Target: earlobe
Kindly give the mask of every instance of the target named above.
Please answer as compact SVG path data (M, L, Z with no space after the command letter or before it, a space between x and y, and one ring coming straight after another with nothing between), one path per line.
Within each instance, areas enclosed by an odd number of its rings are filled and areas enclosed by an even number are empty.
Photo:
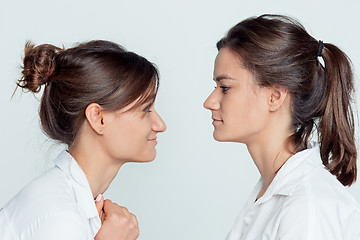
M90 103L85 110L85 115L88 122L91 127L97 134L102 135L104 131L104 128L105 126L103 117L102 108L99 104L95 103Z
M269 110L273 112L278 110L283 105L288 94L288 92L286 88L281 86L273 86L270 91L269 102Z

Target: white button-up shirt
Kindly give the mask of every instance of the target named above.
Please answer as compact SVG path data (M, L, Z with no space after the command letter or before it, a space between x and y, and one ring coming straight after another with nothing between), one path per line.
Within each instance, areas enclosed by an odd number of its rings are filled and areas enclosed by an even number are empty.
M289 158L277 174L263 196L255 202L256 198L262 187L263 183L261 178L255 187L243 209L236 221L227 237L230 240L238 240L242 239L253 240L271 240L275 239L288 240L360 240L360 207L358 203L342 184L330 173L324 168L320 156L318 147L314 147L300 152Z
M93 239L101 226L101 222L95 205L90 187L85 174L77 163L67 151L63 151L55 160L56 166L34 180L24 188L0 210L0 240L7 240L88 240Z

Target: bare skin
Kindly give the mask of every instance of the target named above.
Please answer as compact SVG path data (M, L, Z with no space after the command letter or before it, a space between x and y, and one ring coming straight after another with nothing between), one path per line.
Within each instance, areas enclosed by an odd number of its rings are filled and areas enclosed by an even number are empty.
M153 104L149 106L145 104L133 110L128 111L133 105L133 103L123 109L116 111L104 111L100 105L93 103L87 107L85 114L86 118L79 131L74 142L69 148L69 152L79 164L86 176L93 194L94 199L105 192L123 164L129 162L148 162L153 160L156 155L156 134L166 130L166 125L155 110ZM102 225L98 233L95 238L97 240L132 240L137 239L139 232L138 223L136 217L125 208L116 204L109 200L104 200L102 195L100 201L95 203Z
M215 59L214 78L217 86L204 103L205 108L211 110L212 114L214 129L214 138L219 141L224 141L237 142L246 144L249 152L263 180L263 188L258 194L257 199L261 198L271 183L279 169L292 155L292 151L293 147L287 143L287 139L293 132L290 126L291 121L290 102L290 96L285 88L279 86L265 87L261 87L257 84L253 74L243 66L237 55L227 48L222 48Z
M95 240L108 239L113 239L115 235L117 239L136 239L139 235L139 231L138 222L136 216L129 212L127 208L118 205L110 200L104 200L100 194L101 198L99 202L95 202L102 224L101 228L95 237Z

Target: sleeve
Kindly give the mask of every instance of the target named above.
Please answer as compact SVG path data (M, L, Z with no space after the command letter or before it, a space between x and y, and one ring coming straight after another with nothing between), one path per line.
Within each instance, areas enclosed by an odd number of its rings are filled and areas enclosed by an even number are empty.
M226 236L224 240L229 240L230 238L230 231Z
M22 239L41 240L65 240L86 240L91 239L86 226L82 221L76 214L72 213L66 213L62 214L59 214L43 217L41 219L37 219L36 224L29 229L25 234L27 234L29 238L24 238Z
M347 221L343 224L344 228L344 240L347 240L360 239L360 211L358 208L358 210L353 212L346 220Z
M291 240L295 239L312 240L336 240L341 239L348 240L360 239L358 235L345 238L343 229L344 225L336 209L328 207L324 201L322 204L308 201L301 201L288 205L282 212L279 221L279 227L275 239L280 240ZM359 221L358 217L355 221ZM359 222L355 224L359 225ZM353 232L356 229L352 229Z
M17 238L12 228L8 224L5 214L4 210L2 209L0 209L0 239L9 240L16 240Z
M297 239L310 240L315 239L319 240L326 239L318 233L316 239L312 235L316 232L314 228L315 228L314 223L316 221L314 218L314 213L312 209L305 206L296 205L292 205L285 208L280 216L279 227L276 236L275 240L290 240Z

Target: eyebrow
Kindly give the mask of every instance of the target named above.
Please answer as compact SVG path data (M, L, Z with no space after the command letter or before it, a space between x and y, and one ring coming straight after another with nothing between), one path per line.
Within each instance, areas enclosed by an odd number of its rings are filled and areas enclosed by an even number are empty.
M212 79L217 82L218 82L225 79L228 80L235 80L235 79L225 74L226 75L222 75L215 77L217 78Z

